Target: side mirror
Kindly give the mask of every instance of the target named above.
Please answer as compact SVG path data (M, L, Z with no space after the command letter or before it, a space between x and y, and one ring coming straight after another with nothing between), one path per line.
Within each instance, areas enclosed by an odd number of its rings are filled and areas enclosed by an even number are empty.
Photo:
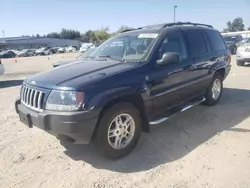
M157 64L160 66L163 66L169 64L175 63L179 63L179 55L176 53L171 52L167 52L163 54L162 59L157 60Z

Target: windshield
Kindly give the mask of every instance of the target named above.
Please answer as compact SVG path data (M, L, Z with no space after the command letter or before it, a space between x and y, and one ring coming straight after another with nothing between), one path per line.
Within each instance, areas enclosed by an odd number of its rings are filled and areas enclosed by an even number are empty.
M225 41L231 42L235 42L236 41L236 37L232 36L225 36L223 37Z
M138 61L139 60L146 60L151 50L158 35L159 34L153 33L144 34L136 33L132 33L134 34L119 35L112 38L108 40L99 46L96 50L91 53L91 57L94 58L109 57L113 57L118 58L124 60Z
M96 48L91 48L89 49L85 52L78 56L77 59L80 58L85 58L89 56L90 56L90 55L95 49Z

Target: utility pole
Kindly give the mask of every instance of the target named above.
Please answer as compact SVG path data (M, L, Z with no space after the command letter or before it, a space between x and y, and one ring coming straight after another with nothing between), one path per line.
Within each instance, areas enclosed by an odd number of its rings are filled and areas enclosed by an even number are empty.
M176 13L176 8L179 6L175 5L174 8L174 21L175 23Z
M5 33L3 29L2 31L2 35L4 40L5 40Z

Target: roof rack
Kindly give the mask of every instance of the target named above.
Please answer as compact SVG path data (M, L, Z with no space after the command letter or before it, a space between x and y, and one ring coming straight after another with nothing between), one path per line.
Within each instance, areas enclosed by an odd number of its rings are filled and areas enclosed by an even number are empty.
M128 31L137 30L135 29L126 29L124 30L119 33L123 33Z
M175 22L173 23L168 23L163 26L163 28L166 27L176 26L183 25L188 25L199 26L203 26L213 28L212 25L203 24L199 23L185 22Z
M172 23L169 23L157 24L145 26L133 29L127 29L119 33L123 33L129 31L143 29L148 29L157 27L162 28L176 26L182 26L186 25L199 26L203 26L213 28L213 26L211 25L203 24L199 23L185 22L176 22Z

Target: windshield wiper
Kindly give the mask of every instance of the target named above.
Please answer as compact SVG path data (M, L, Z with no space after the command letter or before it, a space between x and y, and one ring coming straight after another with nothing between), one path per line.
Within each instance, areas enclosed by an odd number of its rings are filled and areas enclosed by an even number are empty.
M102 56L98 56L98 58L108 58L114 60L116 60L122 62L126 62L126 60L121 58L119 58L112 56L108 55L104 55Z

